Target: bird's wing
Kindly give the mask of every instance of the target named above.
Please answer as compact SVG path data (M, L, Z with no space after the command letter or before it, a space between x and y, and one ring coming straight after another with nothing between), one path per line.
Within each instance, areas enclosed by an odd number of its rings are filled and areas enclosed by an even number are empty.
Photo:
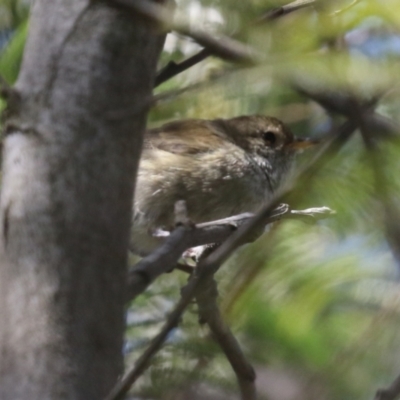
M144 142L144 150L157 149L166 151L171 153L183 155L207 153L224 145L229 138L223 132L213 121L194 119L178 121L165 124L159 128L153 129L146 132Z

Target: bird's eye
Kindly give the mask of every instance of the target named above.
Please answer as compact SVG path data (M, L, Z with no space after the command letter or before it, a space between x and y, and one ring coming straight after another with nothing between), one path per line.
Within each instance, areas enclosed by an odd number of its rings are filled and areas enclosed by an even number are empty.
M262 139L270 145L274 145L276 142L276 138L277 140L275 133L271 131L267 131L262 134Z

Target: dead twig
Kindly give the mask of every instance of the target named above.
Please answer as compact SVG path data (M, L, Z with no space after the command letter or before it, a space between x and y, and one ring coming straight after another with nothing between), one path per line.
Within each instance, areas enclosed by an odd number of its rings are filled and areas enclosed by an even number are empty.
M206 47L200 51L192 56L183 61L179 63L175 63L174 61L170 61L165 67L158 72L156 78L154 87L156 87L160 85L166 81L170 79L199 63L211 55L211 53Z
M152 358L159 350L165 341L169 334L178 324L182 315L186 308L192 300L192 290L197 286L198 276L189 281L188 286L187 284L188 291L182 294L182 297L172 312L168 317L166 322L158 334L150 343L148 347L144 352L137 360L135 364L115 386L105 400L122 400L131 387L147 368ZM195 277L193 273L191 277Z
M242 351L238 342L228 326L223 320L217 304L218 290L213 276L208 276L196 290L196 299L199 310L199 316L202 322L207 323L210 329L213 338L218 344L223 351L236 375L241 393L242 400L256 400L256 394L255 381L256 377L254 369L246 359Z
M204 268L200 263L191 275L187 284L181 291L181 297L178 303L168 317L163 327L150 343L148 347L138 359L135 364L115 386L105 400L122 400L130 388L149 366L151 359L159 350L170 333L178 324L185 310L192 300L194 296L195 291L203 281L206 275Z
M184 252L189 248L212 243L220 243L226 240L236 229L252 219L254 215L250 213L246 213L215 221L199 224L194 227L186 224L181 224L165 238L164 243L152 253L144 258L135 265L129 273L128 278L127 301L131 301L140 294L159 276L164 273L168 272L177 267L177 262ZM266 225L277 221L281 219L299 219L307 222L311 222L331 216L334 212L327 207L314 208L303 210L291 210L289 206L284 203L275 208L267 220ZM256 238L253 236L248 240L252 241ZM178 268L183 269L187 272L187 268Z
M360 0L353 0L350 4L346 6L341 9L335 11L331 13L332 16L336 16L341 14L347 11L353 7L360 2L358 1Z
M264 22L274 20L280 17L288 14L294 11L311 6L315 4L316 0L296 0L288 4L273 9L269 11L264 14L259 18L258 22Z

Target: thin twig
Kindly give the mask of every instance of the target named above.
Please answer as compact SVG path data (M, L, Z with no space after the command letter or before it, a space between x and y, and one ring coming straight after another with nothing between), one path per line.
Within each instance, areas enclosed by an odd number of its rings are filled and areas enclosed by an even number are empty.
M335 11L331 13L332 16L336 16L343 13L347 11L356 5L359 1L360 0L353 0L350 4L346 6L341 9Z
M153 338L148 347L138 359L135 364L115 386L105 400L122 400L130 388L148 367L151 359L159 350L170 333L178 324L185 310L192 300L194 296L195 291L204 280L206 276L204 267L201 262L190 277L186 286L181 290L181 297L174 309L170 314L160 332Z
M206 323L209 327L213 338L221 348L229 361L236 375L238 383L240 388L242 400L252 400L256 399L255 377L256 378L254 369L246 359L242 351L238 342L228 326L224 321L217 305L217 299L218 293L216 283L213 276L209 276L198 288L196 292L196 298L199 309L199 315L202 321Z
M216 72L215 72L209 77L205 80L193 83L185 87L162 92L159 94L153 96L148 103L148 107L153 107L162 102L169 101L174 99L184 93L206 87L213 84L217 83L223 79L225 79L229 77L237 71L237 69L228 68L224 68Z
M211 243L220 243L226 240L236 229L252 219L254 215L250 213L246 213L215 221L199 224L194 227L187 225L180 225L168 236L164 239L164 243L160 247L137 263L129 273L128 278L127 301L131 301L140 294L160 275L170 271L175 268L179 259L182 255L184 251L190 248ZM274 210L266 221L266 225L282 219L300 219L307 222L314 222L319 219L326 218L332 215L333 211L327 207L314 208L303 210L291 210L289 206L285 204L279 206ZM254 235L249 240L255 240Z
M258 22L264 22L269 21L288 14L294 11L311 6L317 1L315 0L297 0L287 4L273 9L267 12L260 17Z
M135 364L115 386L105 400L122 400L131 387L147 368L153 356L158 352L170 333L178 324L184 311L193 298L192 291L196 288L199 277L192 274L192 275L186 288L187 290L182 292L181 298L176 306L167 319L167 320L161 330L157 335L150 343L148 347L144 352L137 360Z
M211 52L205 48L200 51L192 56L183 61L179 63L175 63L174 61L170 61L165 67L158 72L156 78L154 88L160 85L166 81L199 63L211 55Z

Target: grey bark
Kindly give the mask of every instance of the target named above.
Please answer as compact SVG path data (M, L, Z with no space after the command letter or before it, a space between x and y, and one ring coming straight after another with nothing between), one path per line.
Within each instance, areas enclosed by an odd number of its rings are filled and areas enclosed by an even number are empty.
M22 69L16 87L20 94L20 102L9 119L4 143L0 227L0 395L1 400L100 399L111 389L123 367L122 350L127 254L134 180L139 157L147 109L146 104L153 87L157 59L164 39L149 24L99 2L80 0L38 0L34 4Z

